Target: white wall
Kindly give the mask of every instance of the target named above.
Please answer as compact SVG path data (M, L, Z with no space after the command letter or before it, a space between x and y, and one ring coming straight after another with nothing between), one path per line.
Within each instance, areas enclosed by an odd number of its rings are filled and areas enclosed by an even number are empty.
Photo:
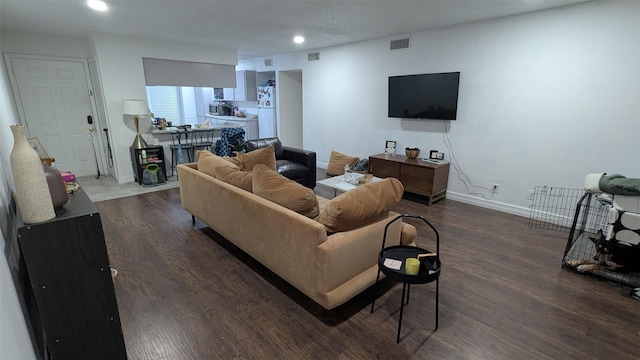
M125 121L121 111L121 100L127 98L146 99L146 89L142 61L143 57L233 65L237 64L237 55L234 49L209 48L198 45L128 37L104 34L95 34L92 39L99 62L104 95L106 106L107 120L113 141L112 146L118 182L122 183L134 181L129 151L135 135L135 127L132 121ZM154 143L148 134L150 126L148 119L140 120L141 127L140 131L150 143ZM165 158L170 158L170 154L165 153Z
M13 144L13 137L9 127L19 123L13 100L7 75L4 69L4 59L0 57L0 202L0 247L1 251L0 256L0 354L3 359L35 359L35 355L27 329L25 319L23 315L7 260L7 256L14 256L15 254L6 254L7 250L6 243L9 236L15 236L14 227L14 215L10 208L12 194L14 186L10 168L10 155Z
M582 4L563 8L410 34L412 47L407 51L388 52L388 38L322 49L319 61L306 62L306 52L272 57L275 70L303 68L304 148L317 152L319 164L326 164L332 149L362 157L382 152L385 140L396 140L400 154L405 147L419 147L425 157L430 149L440 150L450 161L452 152L446 145L445 132L460 167L473 184L488 187L495 183L500 184L499 193L488 202L475 192L490 197L490 191L466 186L461 180L463 174L451 169L448 191L451 198L528 216L528 190L537 185L581 188L585 174L597 172L619 173L629 177L640 177L637 165L640 103L640 42L636 41L640 30L640 1L608 1ZM449 122L437 121L391 119L387 117L387 76L448 71L461 71L458 120ZM262 59L241 62L241 67L261 70Z
M135 181L130 160L129 149L135 135L135 128L132 120L125 121L120 108L122 99L129 98L146 99L146 88L142 63L142 57L236 65L237 61L237 54L235 49L214 48L191 44L103 34L92 34L89 38L62 36L35 33L11 31L2 31L2 52L52 56L90 58L96 55L99 66L107 118L102 126L109 128L115 165L115 175L118 182L123 183ZM149 125L148 121L141 121L141 131L150 144L155 142L148 133Z
M285 145L298 148L303 148L303 134L302 109L303 105L302 96L302 72L298 71L284 71L279 73L277 85L278 91L278 117L278 136Z

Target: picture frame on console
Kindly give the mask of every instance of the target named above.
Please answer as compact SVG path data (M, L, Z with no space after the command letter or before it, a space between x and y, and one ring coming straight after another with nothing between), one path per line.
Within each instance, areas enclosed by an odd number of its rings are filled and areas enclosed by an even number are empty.
M395 155L396 149L396 141L387 140L385 146L385 154L390 155Z
M430 150L429 160L444 160L444 156L445 154L440 152L437 150Z

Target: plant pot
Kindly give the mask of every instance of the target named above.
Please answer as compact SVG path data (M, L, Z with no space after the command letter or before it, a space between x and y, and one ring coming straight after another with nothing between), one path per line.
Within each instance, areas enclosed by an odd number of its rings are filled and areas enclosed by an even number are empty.
M409 147L405 148L405 152L406 156L410 159L414 159L417 158L420 152L420 149L418 148L407 148Z

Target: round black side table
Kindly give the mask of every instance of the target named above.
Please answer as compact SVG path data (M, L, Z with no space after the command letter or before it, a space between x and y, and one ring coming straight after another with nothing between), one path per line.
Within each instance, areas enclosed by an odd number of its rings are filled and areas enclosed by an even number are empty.
M381 250L378 259L378 271L376 283L380 280L380 271L391 280L403 283L403 287L400 314L396 340L399 344L404 305L408 304L411 284L422 284L436 282L435 315L435 326L434 331L438 329L439 282L441 263L439 257L439 235L436 229L424 218L418 215L403 214L397 217L387 224L385 231ZM422 219L436 234L436 253L419 247L402 245L392 246L385 248L386 236L389 225L399 219L408 217ZM405 267L406 258L418 258L419 254L424 256L420 258L420 265L418 275L407 274ZM401 263L399 268L393 268L384 264L388 259L397 261ZM373 313L375 302L375 296L371 306L371 313Z

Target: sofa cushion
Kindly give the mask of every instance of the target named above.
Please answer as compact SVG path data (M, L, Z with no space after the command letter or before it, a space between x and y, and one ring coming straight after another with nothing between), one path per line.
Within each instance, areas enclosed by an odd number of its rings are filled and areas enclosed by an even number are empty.
M310 170L306 166L300 163L295 162L288 160L276 160L276 171L280 174L290 179L298 179L305 178Z
M273 170L262 164L257 164L253 169L254 175L252 185L253 193L275 203L308 217L313 218L317 216L319 212L318 201L314 192L310 189L277 173Z
M400 181L394 178L388 178L383 180L366 184L359 186L353 190L346 192L332 199L321 211L317 220L325 226L328 232L337 232L351 230L381 219L387 216L389 211L401 200L404 189Z
M238 166L234 164L222 157L220 157L208 151L200 151L195 154L198 158L198 170L208 175L215 177L214 170L218 167L226 167L238 169Z
M274 171L276 170L276 162L274 150L273 146L268 146L263 148L257 149L248 153L243 154L241 158L242 164L241 168L246 171L252 171L255 165L260 164L264 164L270 169Z
M243 144L243 148L247 153L255 150L261 148L269 146L273 146L275 151L275 155L276 159L280 159L284 158L284 152L282 144L278 137L273 137L271 138L266 138L260 139L248 140Z
M349 167L353 167L360 159L357 157L346 155L336 151L331 151L329 163L326 170L326 174L330 176L335 176L344 174L344 169L345 165L349 165Z
M248 171L243 171L237 168L230 167L224 166L220 166L214 169L214 174L215 178L250 192L252 191L252 183L253 173Z

